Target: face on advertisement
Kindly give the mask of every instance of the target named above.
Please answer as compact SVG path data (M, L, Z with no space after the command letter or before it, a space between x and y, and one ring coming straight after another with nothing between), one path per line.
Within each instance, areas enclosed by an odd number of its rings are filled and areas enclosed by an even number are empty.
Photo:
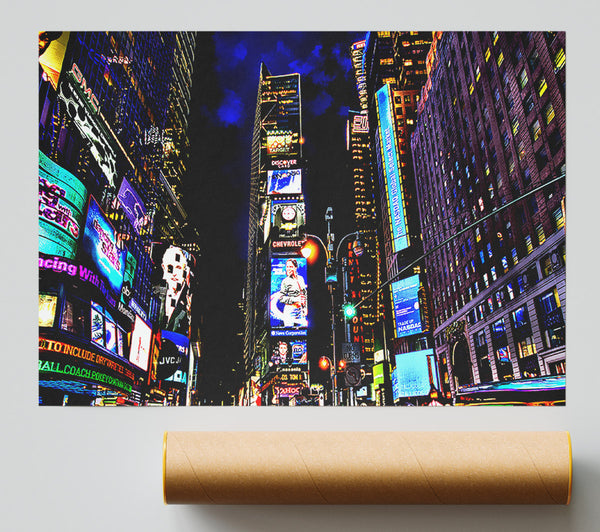
M287 357L288 347L287 343L285 342L279 342L279 353L281 357L285 359Z
M165 252L162 259L163 278L166 282L170 292L178 292L182 290L187 273L187 260L183 252L180 248L171 245Z
M291 259L286 262L286 275L289 277L296 277L297 271L297 264L295 260Z

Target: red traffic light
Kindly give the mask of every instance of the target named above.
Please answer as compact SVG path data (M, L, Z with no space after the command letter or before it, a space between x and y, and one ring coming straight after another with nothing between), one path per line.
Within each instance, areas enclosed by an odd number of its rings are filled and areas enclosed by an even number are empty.
M319 360L319 366L321 370L326 370L330 367L330 363L328 358L324 356L322 356Z
M345 359L341 359L338 364L338 368L341 370L344 370L346 367L346 361Z

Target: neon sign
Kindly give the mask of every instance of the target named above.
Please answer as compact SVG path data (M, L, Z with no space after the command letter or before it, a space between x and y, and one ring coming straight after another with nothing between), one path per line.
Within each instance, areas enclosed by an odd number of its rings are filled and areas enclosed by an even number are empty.
M388 208L388 215L393 237L392 241L394 254L409 247L409 238L406 225L404 207L404 195L399 167L393 116L391 110L391 97L390 86L386 84L376 93L377 99L377 110L379 121L379 131L380 149L383 160Z
M73 277L77 277L83 281L91 284L98 288L105 297L110 306L116 307L117 301L111 295L103 280L93 271L79 264L77 264L58 256L48 257L40 256L38 260L38 267L42 270L50 270L59 273L65 273Z
M99 112L99 102L97 98L93 93L91 89L87 87L87 82L76 63L73 63L72 67L70 72L75 79L94 110L96 113Z
M45 351L58 353L67 355L71 357L77 358L103 366L121 375L130 380L133 380L134 376L133 372L128 368L117 362L107 357L93 351L62 342L39 337L39 349Z
M86 379L98 383L114 387L127 392L131 392L133 386L117 378L91 369L69 364L44 360L38 360L38 369L40 373L53 373Z
M87 193L86 189L80 181L72 174L57 164L39 150L39 252L64 256L70 258L74 258L81 226Z

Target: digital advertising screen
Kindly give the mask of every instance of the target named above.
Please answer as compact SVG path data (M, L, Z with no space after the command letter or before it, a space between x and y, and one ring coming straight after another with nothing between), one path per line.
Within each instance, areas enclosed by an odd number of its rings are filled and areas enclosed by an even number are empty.
M177 246L156 244L153 248L152 258L154 263L153 280L153 293L158 296L160 303L158 322L159 328L188 336L191 320L191 308L193 291L192 287L193 271L195 267L195 259L192 254Z
M305 224L305 205L303 201L277 200L273 199L271 209L271 225L279 227L279 234L280 238L294 238L299 236L299 227Z
M291 131L272 131L267 133L267 154L286 154L292 151L293 136Z
M83 248L98 270L108 283L111 288L116 294L120 294L122 286L126 259L126 251L117 248L115 231L94 197L90 194L86 223L82 241Z
M268 177L267 194L273 195L278 194L300 194L302 191L302 173L301 169L288 169L284 170L268 170Z
M80 234L87 197L87 191L83 184L72 174L53 161L39 150L39 253L74 259L77 251L77 245Z
M422 326L420 314L418 293L420 282L418 274L410 277L393 282L391 286L395 325L396 337L398 338L422 332Z
M425 396L430 393L432 386L439 388L439 383L436 377L438 373L433 349L428 349L414 352L395 354L396 366L393 372L397 375L392 380L396 380L397 384L395 388L393 387L394 395L394 399L406 397L412 397Z
M407 231L404 208L404 194L400 174L400 170L396 145L396 136L391 105L391 91L390 86L386 84L376 94L377 109L379 121L379 137L384 165L386 190L388 205L389 220L393 236L392 243L394 254L410 246Z
M47 294L39 293L39 327L53 327L54 325L56 313L58 297L53 294Z
M136 315L134 326L131 338L130 362L139 368L145 371L148 369L148 365L152 338L152 329L140 316Z
M272 354L269 362L274 366L285 365L293 366L291 365L308 366L306 339L292 339L281 337L272 340Z
M271 285L270 316L271 332L272 336L306 335L308 310L307 301L307 263L305 257L273 257L271 261Z
M117 197L125 214L133 226L134 230L139 234L141 228L147 220L144 204L135 190L131 185L126 178L123 178Z
M137 268L137 259L127 250L126 257L125 266L123 278L123 283L121 295L121 300L125 303L129 302L132 292L132 288L134 284L136 268Z
M174 381L174 375L178 372L187 376L189 361L188 355L190 342L188 337L185 335L165 330L161 330L161 345L157 365L157 378L167 380L171 378L174 382L185 382L180 380Z

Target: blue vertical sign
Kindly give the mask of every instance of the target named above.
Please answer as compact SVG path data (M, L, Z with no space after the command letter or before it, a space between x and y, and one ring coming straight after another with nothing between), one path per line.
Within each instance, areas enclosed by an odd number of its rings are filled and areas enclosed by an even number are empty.
M409 246L404 209L404 196L400 174L396 144L396 136L391 106L391 99L390 86L386 84L376 93L379 124L379 134L381 151L384 167L389 216L392 233L392 241L394 254Z
M395 282L391 285L396 335L397 338L423 332L420 314L418 294L420 281L418 274Z

